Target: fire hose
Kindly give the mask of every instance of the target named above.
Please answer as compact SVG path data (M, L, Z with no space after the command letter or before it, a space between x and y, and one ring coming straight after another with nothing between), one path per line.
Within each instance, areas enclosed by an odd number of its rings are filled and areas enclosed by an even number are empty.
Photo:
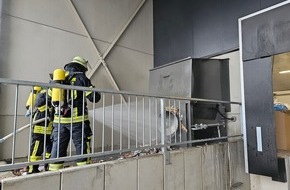
M16 134L24 130L29 127L31 126L29 125L34 125L42 122L46 120L48 118L42 118L40 119L35 121L30 124L30 123L23 126L15 131L15 135ZM8 139L14 135L14 132L11 133L4 137L0 139L0 144L4 142L4 141Z

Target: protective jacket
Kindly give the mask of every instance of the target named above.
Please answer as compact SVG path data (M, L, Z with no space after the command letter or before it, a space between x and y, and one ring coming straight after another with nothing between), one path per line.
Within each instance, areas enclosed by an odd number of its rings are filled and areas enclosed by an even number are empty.
M41 134L45 134L50 135L52 131L52 122L53 115L51 105L50 97L47 95L46 94L47 90L42 90L37 96L35 104L36 110L33 120L35 121L46 117L48 118L47 120L37 124L34 126L33 133ZM46 103L46 96L48 99L48 101ZM45 104L47 103L47 105Z
M99 93L97 92L93 93L92 91L86 91L86 92L75 90L66 90L65 93L65 102L63 106L62 111L60 115L55 115L54 118L54 123L64 123L62 124L76 123L89 120L88 119L88 114L86 98L87 98L90 101L95 103L99 101L101 97ZM69 65L69 64L65 67L66 73L66 78L65 83L69 85L87 87L94 88L94 87L91 83L91 82L86 76L82 69L77 67L76 65ZM85 95L86 99L82 97Z

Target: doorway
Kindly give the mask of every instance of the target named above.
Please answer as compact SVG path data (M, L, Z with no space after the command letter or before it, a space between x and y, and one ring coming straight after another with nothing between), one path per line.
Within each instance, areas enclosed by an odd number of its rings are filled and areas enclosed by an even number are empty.
M274 177L278 175L278 168L276 140L276 135L273 100L273 93L278 85L273 72L273 60L281 58L279 55L290 51L290 1L286 1L266 9L239 19L239 35L241 74L242 113L242 125L244 137L244 142L245 164L246 172L261 175Z

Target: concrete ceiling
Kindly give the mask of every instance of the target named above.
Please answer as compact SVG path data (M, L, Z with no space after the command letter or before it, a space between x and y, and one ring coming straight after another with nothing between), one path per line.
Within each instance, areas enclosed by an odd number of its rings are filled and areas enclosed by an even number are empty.
M282 74L278 73L281 71L290 70L290 52L289 52L273 56L273 90L274 92L279 91L285 91L290 90L290 73L286 73Z

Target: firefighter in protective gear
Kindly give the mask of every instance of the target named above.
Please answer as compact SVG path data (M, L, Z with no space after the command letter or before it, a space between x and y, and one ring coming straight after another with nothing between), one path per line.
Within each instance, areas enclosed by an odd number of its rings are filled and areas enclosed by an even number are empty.
M86 92L75 90L66 90L65 95L65 100L60 113L54 115L53 130L53 145L51 158L64 157L67 155L67 148L71 137L75 147L76 151L76 155L87 154L91 152L91 137L92 133L88 116L88 112L86 100L87 99L91 102L97 103L101 97L98 92L86 91ZM88 61L81 57L77 56L69 63L64 66L64 70L66 71L66 78L65 83L71 85L76 86L80 86L93 88L94 87L91 83L91 81L86 77L85 73L88 69L87 68ZM63 162L49 164L49 170L54 171L63 168ZM89 158L75 160L77 161L77 165L84 165L90 162Z
M33 121L36 121L43 118L47 117L47 120L41 121L43 122L38 123L33 126L32 136L32 140L30 152L30 157L29 161L31 162L35 162L43 159L42 155L44 152L44 148L46 149L45 154L45 158L49 160L51 152L52 146L52 142L50 138L51 137L52 129L52 120L48 118L50 118L52 113L51 114L51 109L50 100L46 101L46 97L50 96L46 95L47 91L46 89L42 89L37 95L35 99L35 105L34 105L36 110L33 114ZM27 173L29 174L34 173L38 173L39 171L39 165L37 164L35 165L29 165L27 168ZM46 165L45 167L46 171L48 169L48 165ZM48 103L48 105L45 104Z
M42 88L39 86L34 86L33 89L32 93L31 91L30 93L25 106L27 110L27 111L25 115L25 117L29 117L34 111L36 98L38 94L41 90Z

